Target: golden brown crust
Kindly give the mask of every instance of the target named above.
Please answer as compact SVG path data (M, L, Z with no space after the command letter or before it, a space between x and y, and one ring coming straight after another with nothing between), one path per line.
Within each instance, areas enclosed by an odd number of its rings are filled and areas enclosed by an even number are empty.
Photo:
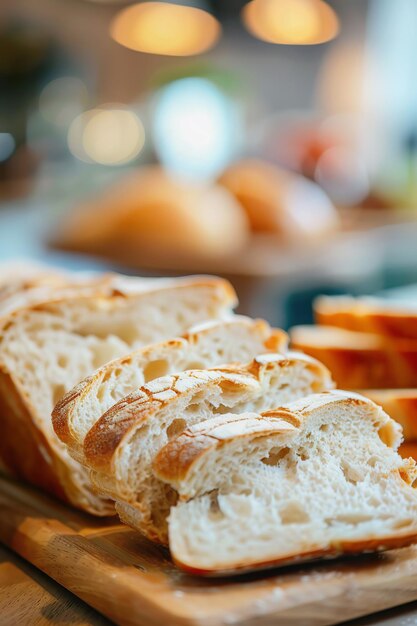
M148 295L156 291L176 291L191 288L195 289L213 287L213 303L221 303L225 309L234 308L237 304L236 292L227 280L215 277L203 276L182 277L173 279L138 279L134 282L130 282L126 277L110 274L105 275L89 284L83 286L70 284L62 289L54 290L48 288L32 300L23 294L21 299L13 300L10 308L0 308L0 333L4 331L22 311L45 311L53 313L58 310L67 302L76 300L81 303L87 301L112 303L116 304L121 301Z
M245 438L258 439L280 434L287 434L300 425L299 417L289 411L281 410L258 413L228 416L223 416L218 420L212 419L184 432L161 449L153 461L153 471L160 480L170 483L186 480L188 475L195 465L202 457L215 449L221 448L230 442ZM243 424L245 428L239 429ZM250 419L253 424L248 423ZM228 428L232 424L232 429Z
M149 383L120 401L105 413L90 430L84 442L84 455L87 462L93 469L103 472L111 472L112 462L119 446L133 428L137 428L152 416L170 403L176 401L178 395L185 392L196 393L199 389L214 386L238 390L246 388L248 384L257 384L266 371L286 367L291 363L299 360L296 356L264 355L255 359L248 366L240 365L191 371L158 379L160 384L165 380L165 387L154 391L155 387ZM325 367L319 362L307 360L307 364L316 372L324 387L328 388L332 386L329 374ZM160 393L170 392L171 396L167 399L161 399Z
M346 346L334 345L322 345L311 340L310 329L307 337L303 337L298 331L291 334L291 346L319 360L328 367L338 387L351 390L372 388L377 389L412 387L416 383L417 367L417 344L413 341L409 344L402 342L371 347L366 345L352 344L346 342ZM320 326L316 328L321 332ZM316 327L310 327L312 331Z
M20 390L18 384L10 374L0 367L0 457L8 469L12 474L29 482L64 500L68 501L64 490L53 467L53 459L54 455L44 434L37 428L32 419L32 408L28 404L28 400Z
M74 403L82 399L91 385L97 380L100 375L98 372L96 374L85 379L64 396L57 404L54 408L51 415L53 427L55 432L61 441L67 445L71 445L73 441L73 437L69 426L68 417Z
M272 353L268 354L260 355L254 358L251 363L244 365L229 366L223 371L232 371L243 374L250 374L257 378L259 378L267 372L272 371L276 368L277 361L284 367L295 361L304 361L310 369L315 371L318 374L328 378L331 383L329 371L320 361L309 355L292 351L288 351L281 355Z
M417 440L417 389L386 389L382 390L372 389L365 389L360 392L381 406L388 415L389 415L403 427L403 435L406 442Z
M131 363L133 359L140 357L144 364L150 357L155 358L155 351L185 346L184 340L192 344L198 341L198 336L206 331L205 326L197 326L196 329L183 334L182 338L170 340L153 346L140 349L128 355L107 363L92 375L82 381L62 398L54 408L52 414L52 419L54 430L60 439L76 452L81 444L71 427L73 413L76 408L97 384L107 377L111 376L112 372ZM288 338L287 334L279 329L271 329L267 323L263 320L242 320L241 323L252 324L255 333L257 328L267 336L264 344L265 350L280 352L286 349ZM213 322L213 325L222 324L226 325L231 322L226 321L222 322Z
M89 431L84 442L84 456L90 467L99 471L111 471L112 461L119 445L134 427L138 427L171 402L177 399L179 392L175 389L178 382L184 380L194 380L193 393L209 385L226 384L239 388L244 388L238 376L234 372L226 378L224 370L211 370L213 376L212 380L195 377L194 372L164 377L167 381L166 387L160 392L153 393L147 385L129 395L109 409L96 423ZM154 396L165 391L172 391L174 395L167 400L161 400Z
M275 568L292 564L316 560L326 558L334 558L346 555L351 555L378 551L378 552L405 547L414 543L417 541L417 530L413 528L413 531L382 537L370 537L369 539L357 541L347 541L341 542L328 548L313 548L307 551L261 562L246 562L236 563L233 567L226 568L214 565L210 568L195 568L181 561L178 556L172 555L173 561L179 568L188 573L201 576L223 576L242 573L264 569Z
M374 333L393 338L417 339L417 311L397 310L390 308L389 301L357 299L351 298L333 298L323 297L317 299L314 304L315 319L318 324L323 325L335 326L340 328L357 331Z

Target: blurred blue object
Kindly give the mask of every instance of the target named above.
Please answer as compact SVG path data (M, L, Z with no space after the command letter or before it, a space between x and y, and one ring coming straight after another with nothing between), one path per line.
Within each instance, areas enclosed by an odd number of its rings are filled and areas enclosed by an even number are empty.
M238 107L221 89L207 79L192 77L175 81L162 89L157 97L153 125L153 135L156 152L161 162L169 171L189 179L207 180L217 176L237 153L242 127Z

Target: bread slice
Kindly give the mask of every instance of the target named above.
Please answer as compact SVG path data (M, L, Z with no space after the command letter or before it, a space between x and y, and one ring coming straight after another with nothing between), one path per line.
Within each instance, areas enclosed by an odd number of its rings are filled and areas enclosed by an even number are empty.
M98 291L106 293L122 278L113 273L101 274L90 272L70 272L42 265L22 263L11 263L6 265L0 265L0 317L3 317L19 309L54 299L75 297L81 294L88 295L97 295ZM123 280L137 285L142 284L142 279L134 279L123 277Z
M404 439L406 442L413 441L417 441L417 389L366 389L359 392L372 400L383 408L385 412L402 426Z
M94 514L107 514L113 510L106 502L92 493L86 471L70 457L64 445L55 434L51 420L51 412L54 406L69 389L106 362L147 344L181 334L193 325L208 319L221 319L229 314L236 301L235 294L229 283L220 279L201 277L166 280L134 279L115 275L96 279L80 288L66 288L43 293L47 300L14 300L13 310L0 317L0 423L2 434L0 441L0 457L11 472Z
M417 493L412 485L417 476L416 464L411 460L403 460L396 451L401 439L401 428L371 401L356 394L337 391L307 397L263 414L225 415L191 427L161 450L154 463L155 474L178 493L181 500L171 510L169 518L169 545L174 560L181 568L197 574L223 574L285 564L295 561L385 549L409 544L417 539Z
M87 435L84 444L84 453L87 461L92 470L91 478L99 492L116 500L116 508L123 521L137 528L149 538L163 543L167 541L166 519L173 494L161 483L155 480L151 469L153 458L166 443L189 426L214 416L232 411L237 413L253 410L261 411L281 404L291 399L333 387L328 370L320 363L306 356L289 353L284 356L271 354L259 356L247 366L231 366L207 370L194 370L153 380L122 400L101 417Z
M203 369L229 363L248 362L258 354L265 352L283 353L287 347L287 335L282 331L270 328L266 322L241 316L235 316L227 320L207 322L193 328L182 337L142 348L128 355L109 362L81 382L59 401L52 413L52 419L55 432L67 446L70 454L76 459L83 463L83 445L85 437L92 426L110 407L137 388L155 378L189 369Z
M375 333L388 337L396 338L417 339L417 305L413 306L405 302L366 297L355 298L348 296L321 296L315 300L314 307L315 319L318 324L333 326L351 330Z
M291 329L290 334L291 346L296 350L300 350L322 361L330 370L338 386L345 389L384 388L396 388L413 387L416 381L417 371L417 342L413 340L394 340L388 343L379 335L346 330L327 326L296 326Z
M19 271L12 268L8 274L4 269L0 276L0 315L3 316L20 308L26 304L41 302L51 296L52 290L68 289L71 283L66 277L58 273L40 270L24 273L24 269L19 266Z
M35 263L31 261L19 260L0 263L0 293L4 289L33 280L60 274L59 270L55 271L55 270L45 265Z

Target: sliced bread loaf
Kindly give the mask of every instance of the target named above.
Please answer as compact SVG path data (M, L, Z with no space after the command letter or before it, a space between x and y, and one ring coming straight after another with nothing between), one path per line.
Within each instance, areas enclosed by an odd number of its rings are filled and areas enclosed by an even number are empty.
M57 435L66 444L71 455L83 463L83 445L85 437L92 426L110 407L137 388L154 379L173 373L193 369L203 369L229 363L248 362L258 354L265 352L284 352L287 346L287 337L284 332L276 329L272 330L266 322L241 316L235 316L227 320L207 322L193 328L181 338L174 339L142 348L126 356L110 361L67 393L58 403L52 413L53 426Z
M417 373L417 341L401 339L391 341L387 343L384 338L376 334L352 331L328 326L296 326L291 329L290 334L291 345L294 349L302 351L322 361L330 370L338 386L345 389L384 388L390 387L394 388L413 387L416 381Z
M406 545L417 539L417 493L412 485L417 475L416 464L410 459L404 460L395 452L401 440L401 428L371 401L356 394L343 392L332 392L310 396L262 414L224 415L191 427L161 450L154 462L155 475L174 489L180 500L171 510L169 518L169 544L174 561L183 569L200 574L222 574L326 556L377 550Z
M114 285L120 283L121 277L111 273L101 274L89 272L66 272L62 270L45 266L21 264L12 264L6 268L0 265L0 318L25 307L42 303L52 299L57 301L63 298L76 297L82 294L88 295L109 294ZM146 284L146 280L142 279L123 277L124 281L138 285Z
M328 370L321 363L304 355L289 353L284 356L270 354L258 357L247 366L231 366L207 370L195 370L156 379L146 384L114 406L100 418L86 436L84 446L85 458L92 470L91 478L98 491L116 500L116 508L123 521L137 528L151 539L165 543L167 539L166 518L173 501L174 491L155 479L151 470L153 458L166 443L191 425L217 415L230 412L261 411L313 392L328 389L333 386Z
M315 319L318 324L333 326L351 330L375 333L388 337L396 338L417 339L417 305L413 306L403 301L393 301L379 298L367 297L356 298L348 296L321 296L315 300L314 307Z
M1 309L0 324L0 423L2 434L0 441L0 456L9 470L32 483L68 500L75 505L97 514L107 514L113 510L108 504L91 492L87 472L70 457L64 445L55 434L51 420L51 412L54 406L69 389L106 362L147 344L180 335L193 325L208 319L220 319L228 315L237 300L229 283L219 279L204 277L164 280L134 279L115 275L93 280L80 288L49 289L40 297L38 292L34 299L12 297L13 307Z

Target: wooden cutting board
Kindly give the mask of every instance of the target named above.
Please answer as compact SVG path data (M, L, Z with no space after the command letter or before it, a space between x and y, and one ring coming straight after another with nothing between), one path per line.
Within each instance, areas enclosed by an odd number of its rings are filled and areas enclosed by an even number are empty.
M417 599L417 546L375 555L312 564L225 579L203 579L183 574L173 565L166 550L150 543L115 519L99 520L70 509L30 488L0 476L0 540L69 590L119 624L137 626L215 626L237 624L245 626L320 626L334 624Z

